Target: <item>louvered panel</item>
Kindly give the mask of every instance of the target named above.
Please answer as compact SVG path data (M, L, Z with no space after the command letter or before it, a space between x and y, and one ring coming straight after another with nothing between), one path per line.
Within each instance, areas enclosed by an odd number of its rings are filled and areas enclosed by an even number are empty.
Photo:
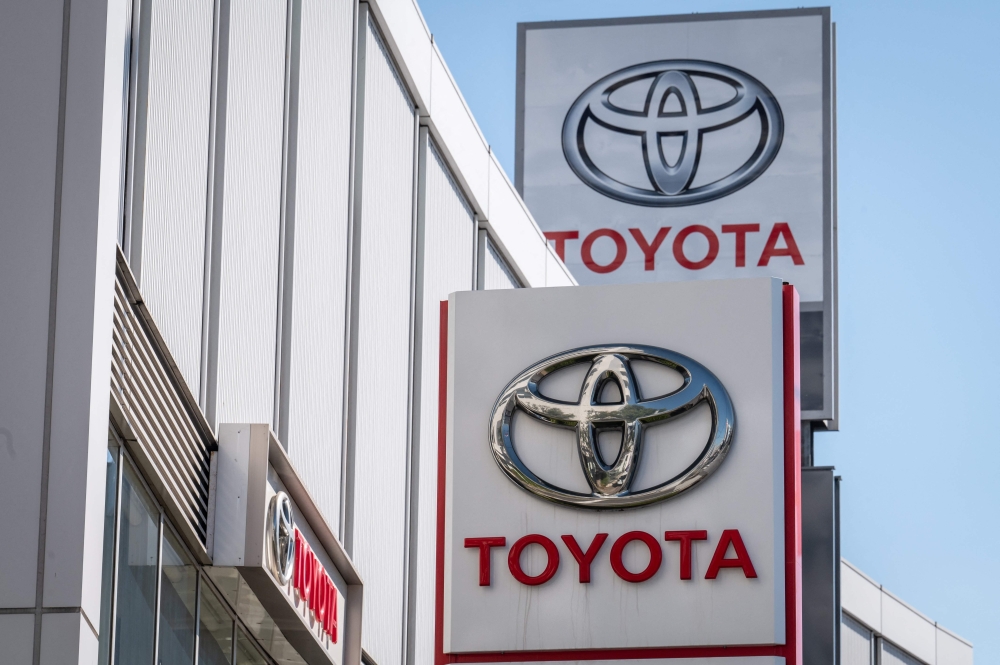
M148 342L133 325L128 325L129 345L134 360L126 377L126 389L132 398L128 402L133 420L133 429L144 434L146 440L159 443L150 449L157 458L165 478L175 494L182 496L186 493L186 488L197 487L197 460L187 447L188 439L195 433L183 423L173 404L165 404L163 397L171 389L163 384L163 377L156 375L156 361L151 355Z
M110 386L115 408L120 412L124 431L131 452L177 527L189 541L192 537L204 548L207 529L210 455L214 440L156 326L145 307L120 253L115 295L111 376Z

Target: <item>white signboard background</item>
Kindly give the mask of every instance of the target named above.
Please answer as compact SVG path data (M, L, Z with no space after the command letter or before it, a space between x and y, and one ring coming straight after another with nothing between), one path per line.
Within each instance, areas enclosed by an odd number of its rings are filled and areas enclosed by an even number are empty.
M781 287L779 280L759 279L687 283L458 293L450 300L444 607L444 652L456 652L784 643L784 557ZM687 355L708 367L727 388L736 409L737 430L730 454L712 477L679 497L650 506L614 512L562 507L539 499L513 484L498 468L489 450L488 425L491 408L504 386L523 369L552 354L582 345L632 343L659 346ZM707 413L691 415L675 422L650 428L641 462L647 484L661 482L694 459L708 437ZM582 473L571 433L535 423L515 423L515 444L527 464L542 477L565 486ZM652 533L663 545L663 567L650 581L634 584L617 578L607 557L615 538L633 529ZM546 535L559 546L561 559L557 575L544 585L527 587L512 579L505 554L514 541L530 532ZM716 580L704 580L706 569L723 529L739 528L759 577L747 580L739 570L726 570ZM572 533L585 549L598 531L611 534L592 567L592 583L580 584L577 564L558 537ZM694 545L693 580L680 581L678 544L662 542L664 530L707 529L710 541ZM492 552L492 586L478 586L478 550L464 548L465 537L506 536L508 546ZM545 556L534 546L522 558L528 574L539 573ZM631 570L641 570L648 559L638 543L624 558Z
M777 276L796 285L803 302L824 300L825 187L824 100L823 16L817 15L659 22L552 28L532 27L525 31L522 148L519 172L523 198L544 231L579 231L579 238L566 243L565 262L581 284ZM778 100L785 122L783 142L774 162L759 178L735 193L707 203L678 207L648 207L620 202L589 188L568 166L561 143L562 124L571 105L585 89L603 77L635 64L668 59L707 60L739 69L760 81ZM705 136L695 186L726 176L751 154L761 129L754 116L732 127ZM589 152L616 177L650 189L643 165L640 138L596 127L586 134ZM696 224L707 226L720 238L719 256L709 266L697 271L682 267L673 256L673 240L682 228ZM581 243L590 232L602 228L614 229L625 239L628 251L624 265L612 272L600 274L586 267L581 258ZM797 267L788 256L772 258L766 267L756 266L774 223L788 223L805 264ZM645 270L644 254L628 229L639 228L650 243L666 225L672 229L655 257L655 270ZM736 267L735 234L721 232L726 224L760 224L760 231L746 236L746 267ZM611 264L616 254L615 243L603 237L593 244L593 260L600 265ZM702 235L692 234L684 244L685 255L695 261L705 256L709 245ZM703 79L695 79L701 94L707 94ZM641 109L643 97L634 94L636 107Z

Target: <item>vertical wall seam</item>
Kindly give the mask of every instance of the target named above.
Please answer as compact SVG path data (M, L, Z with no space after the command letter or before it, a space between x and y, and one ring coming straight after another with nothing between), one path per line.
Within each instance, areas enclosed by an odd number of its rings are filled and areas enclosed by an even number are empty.
M53 222L46 362L45 393L38 531L33 646L33 665L39 665L40 658L45 562L48 497L51 445L53 386L56 333L63 179L64 174L65 140L71 5L71 0L64 0L63 13L59 92L53 210Z
M417 379L417 362L421 349L417 342L419 334L418 308L421 301L421 276L420 255L418 249L422 216L420 208L421 193L420 188L425 161L421 144L426 142L426 129L421 127L419 109L414 107L414 119L413 172L411 183L410 289L408 366L407 389L406 476L404 499L404 514L406 522L403 544L403 581L401 611L401 663L406 663L409 650L409 627L411 595L411 580L416 580L410 567L415 555L411 556L411 548L415 547L413 512L417 505L413 495L419 487L419 474L414 474L414 462L419 460L419 454L414 449L415 437L414 417L418 410L414 405L415 401L419 403L418 392L415 388Z
M361 12L359 3L353 3L351 65L348 165L348 190L345 256L345 282L344 325L341 408L341 465L339 537L347 553L351 555L351 549L346 545L347 488L348 476L347 465L354 460L348 458L348 447L350 368L353 364L350 354L351 334L353 242L356 141L358 109L359 66L361 42L359 29Z
M357 366L358 294L359 287L362 201L365 85L365 70L369 5L363 2L358 4L355 22L355 76L353 118L350 232L348 242L348 277L346 309L347 313L345 351L345 380L344 401L345 405L342 486L342 523L343 544L348 555L354 557L354 512L356 405Z
M151 21L151 0L135 0L129 3L131 8L129 55L130 59L128 72L129 108L125 119L128 126L128 143L126 147L125 186L126 241L128 246L127 258L137 284L142 287L142 255L148 107L150 50L149 40Z
M414 665L416 658L415 646L417 574L419 558L418 517L419 512L420 462L420 438L422 391L413 389L422 381L423 317L424 268L426 233L426 155L428 148L428 128L421 125L419 129L416 156L416 182L414 243L414 271L415 275L413 289L414 300L411 331L412 347L415 351L411 353L411 380L409 452L408 471L407 549L405 601L404 650L402 661L405 665Z
M218 369L219 303L220 295L225 176L226 137L227 131L230 0L218 0L216 17L213 91L212 104L212 137L210 143L210 170L206 206L208 218L206 222L206 253L205 294L203 310L203 339L201 395L204 412L209 425L215 430L218 424L216 420Z
M288 0L286 15L286 54L283 147L282 151L281 218L279 229L278 278L276 324L276 347L275 352L273 429L287 452L289 446L288 437L289 378L291 369L291 342L294 266L295 191L296 184L298 121L299 65L301 30L301 0Z

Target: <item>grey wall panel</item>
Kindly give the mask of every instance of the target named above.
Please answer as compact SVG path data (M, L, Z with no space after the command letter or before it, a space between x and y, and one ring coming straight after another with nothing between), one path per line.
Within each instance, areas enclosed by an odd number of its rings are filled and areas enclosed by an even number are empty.
M141 289L144 299L193 395L198 395L200 388L205 247L206 193L208 174L214 0L152 0L150 17L148 87L142 217Z
M845 613L842 617L840 629L841 633L841 642L840 665L873 665L873 646L874 638L871 631Z
M356 381L354 415L354 477L353 556L365 581L363 646L380 665L398 665L401 653L405 575L407 452L411 281L414 138L414 107L375 28L369 23L365 42L362 174L360 193L360 218L355 229L356 329Z
M426 151L420 161L423 168L421 202L421 287L419 317L419 373L415 378L418 391L414 406L417 411L414 469L417 486L417 498L411 510L415 520L416 562L411 571L415 578L410 587L414 595L410 602L413 663L429 665L433 660L436 547L436 513L438 426L439 307L451 292L473 289L472 279L476 225L473 213L433 145L422 138L420 149Z
M482 236L480 240L479 285L480 290L505 289L520 288L520 284L507 264L486 233L482 231Z
M282 165L286 29L286 6L284 2L254 2L247 0L232 0L230 20L223 215L221 227L221 251L219 292L218 371L215 414L217 422L271 423L273 418Z
M18 509L3 511L0 521L1 533L18 535L0 538L0 607L29 607L35 604L40 484L45 423L46 378L53 249L54 192L56 183L61 69L62 5L53 3L32 2L26 3L0 3L0 140L0 274L0 345L0 502ZM11 644L13 653L26 653L30 663L32 619L2 617L0 624L0 644ZM26 629L26 645L17 643L13 636Z
M840 561L839 552L838 514L839 510L838 478L833 467L811 467L802 469L801 488L802 532L802 617L803 663L807 665L836 663L837 637L840 628L840 611L838 594Z
M298 109L298 129L294 223L291 338L286 446L292 460L334 532L340 531L341 451L347 249L353 13L351 1L303 0L302 9Z

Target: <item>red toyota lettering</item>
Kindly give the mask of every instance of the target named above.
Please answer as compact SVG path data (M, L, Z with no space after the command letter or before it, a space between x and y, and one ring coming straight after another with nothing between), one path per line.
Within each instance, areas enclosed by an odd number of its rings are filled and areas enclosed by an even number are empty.
M716 579L722 568L741 568L746 578L757 578L756 573L747 550L738 530L734 529L728 529L723 531L721 538L713 556L706 574L706 579ZM731 543L737 558L730 559L725 557Z

